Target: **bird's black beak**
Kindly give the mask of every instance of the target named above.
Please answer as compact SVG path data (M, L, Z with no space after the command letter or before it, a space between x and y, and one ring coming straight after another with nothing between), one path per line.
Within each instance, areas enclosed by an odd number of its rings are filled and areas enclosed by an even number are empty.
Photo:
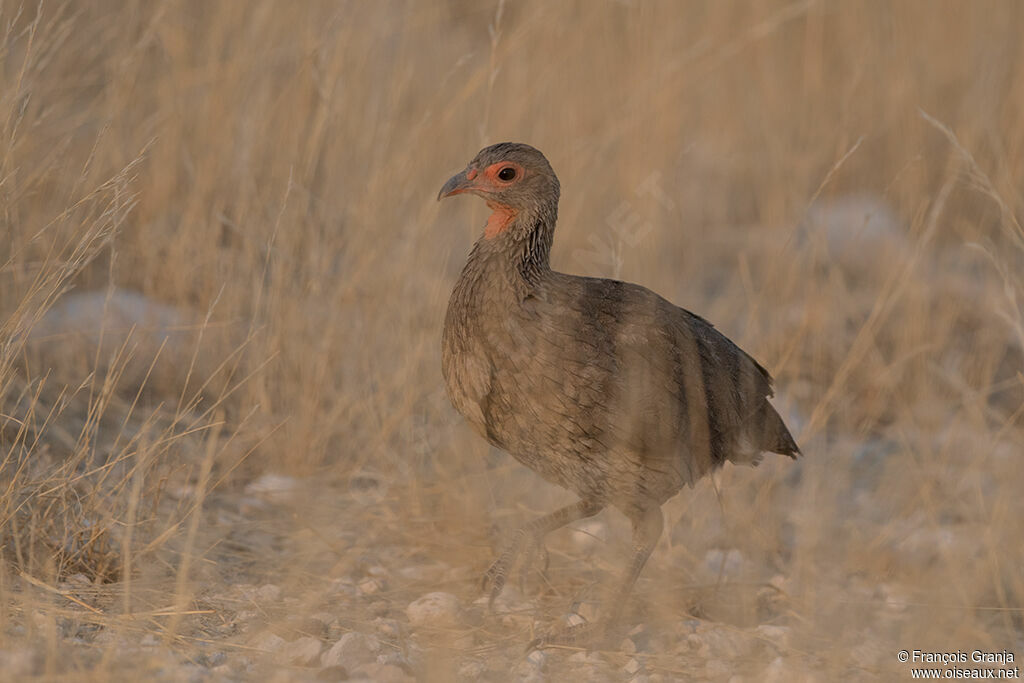
M468 167L465 170L457 174L448 180L441 189L437 197L438 201L444 198L458 194L471 191L478 188L474 180L476 173L475 169Z

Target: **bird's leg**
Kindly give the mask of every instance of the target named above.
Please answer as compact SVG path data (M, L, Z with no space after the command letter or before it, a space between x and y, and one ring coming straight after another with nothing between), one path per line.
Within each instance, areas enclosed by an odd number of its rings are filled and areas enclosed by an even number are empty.
M516 531L510 543L494 562L484 575L482 586L485 591L489 589L489 605L493 608L493 603L504 587L508 573L526 544L539 545L546 534L575 521L596 515L604 506L591 501L582 500L562 508L534 520Z
M610 607L600 621L580 624L549 634L534 641L528 649L542 648L553 645L576 645L586 643L595 639L609 640L619 625L628 598L643 568L661 536L663 529L663 517L660 507L651 507L642 510L632 518L633 523L632 554L630 562L613 595Z

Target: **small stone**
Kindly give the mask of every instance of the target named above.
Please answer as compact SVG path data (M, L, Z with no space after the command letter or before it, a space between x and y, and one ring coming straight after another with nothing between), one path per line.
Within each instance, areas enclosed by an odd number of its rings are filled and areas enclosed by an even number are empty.
M284 639L271 632L263 632L249 641L249 645L254 648L266 652L274 652L281 648L286 642Z
M628 638L632 644L633 649L629 652L645 651L649 649L651 634L643 624L639 624L629 631Z
M705 663L705 672L708 677L713 680L720 680L727 681L729 678L735 665L731 662L719 659L712 658Z
M424 626L436 628L449 628L457 626L461 621L462 609L458 599L450 593L434 592L425 595L409 604L406 610L406 614L411 624L415 626Z
M292 477L274 474L265 474L245 487L244 492L249 495L262 498L276 502L281 502L291 497L298 488L298 480Z
M624 672L631 677L636 675L643 668L643 664L635 658L631 657L623 667Z
M241 610L235 614L234 621L237 623L249 621L257 617L258 613L252 610Z
M93 583L89 577L82 573L76 573L67 578L66 582L74 587L91 587Z
M364 595L373 595L381 592L384 590L385 584L381 578L371 577L359 582L358 587L359 591Z
M525 673L521 673L517 679L516 678L517 683L546 683L547 679L540 671L531 670ZM584 680L597 678L594 676L588 676L584 675Z
M26 648L15 650L0 650L0 668L4 673L5 677L17 678L33 676L40 663L39 658L32 650Z
M226 653L220 651L216 651L200 657L200 663L207 667L212 669L223 665L227 659Z
M757 646L758 642L748 631L741 631L716 625L709 627L699 635L700 640L707 645L716 661L744 658Z
M367 607L370 614L376 618L383 618L388 616L391 612L391 604L389 600L383 599L379 599L371 602Z
M399 652L390 650L378 655L376 659L377 663L397 666L404 669L409 667L409 664L405 657Z
M345 634L327 651L321 657L321 665L325 667L344 666L349 669L361 664L375 661L381 644L375 637L356 632L350 632Z
M341 596L351 598L355 597L358 589L350 579L346 577L340 577L332 580L327 590L327 596Z
M327 630L324 622L312 616L297 613L291 614L286 618L287 627L297 636L310 636L320 639L325 635Z
M319 639L308 636L304 636L282 646L279 650L279 656L283 659L293 664L301 666L309 666L315 663L319 660L323 646Z
M428 564L416 565L400 568L397 573L404 579L415 581L434 583L440 583L451 569L450 565L440 562L433 562Z
M265 584L256 590L254 596L257 602L277 602L281 600L282 594L281 588L273 584Z
M585 622L594 622L598 621L601 615L601 607L595 600L586 600L578 603L573 611L579 616L582 617Z
M790 629L786 627L768 624L761 624L755 630L757 635L769 641L774 645L784 647L788 644Z
M686 638L689 648L694 651L698 658L703 659L709 658L710 654L710 647L699 634L691 633Z
M786 670L785 662L782 657L777 657L765 667L758 679L766 683L780 683L791 679Z
M576 652L567 659L575 664L584 664L594 666L604 666L606 663L604 659L596 652Z
M362 667L355 673L364 674L366 678L377 683L408 683L414 681L415 679L398 666L383 664L374 663Z
M477 660L470 660L465 662L460 666L457 675L459 681L478 681L484 677L488 669L486 664Z
M569 627L575 627L587 623L587 621L584 617L579 614L574 612L567 615L566 618L566 622Z
M544 677L542 673L543 659L540 660L542 664L538 665L528 657L516 665L514 672L519 682L530 681L543 681ZM540 652L535 650L532 654Z
M546 664L547 654L540 650L532 650L527 656L525 660L538 670L542 670Z
M397 620L385 618L378 618L374 620L373 624L378 634L383 637L393 639L397 639L401 632L401 626Z
M332 666L321 669L317 676L317 680L334 682L335 681L346 681L350 678L347 669L341 666Z
M707 552L705 556L705 567L709 573L717 575L720 573L724 575L731 576L738 574L742 571L745 563L745 559L743 553L736 549L712 549Z
M317 612L309 617L318 621L326 627L330 626L338 621L338 617L330 612Z

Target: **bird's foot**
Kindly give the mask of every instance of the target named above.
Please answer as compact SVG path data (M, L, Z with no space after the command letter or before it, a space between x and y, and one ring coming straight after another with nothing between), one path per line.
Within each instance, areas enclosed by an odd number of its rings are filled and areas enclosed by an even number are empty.
M599 649L612 646L615 638L621 631L612 622L605 620L592 622L581 621L570 625L550 631L544 635L533 640L527 647L527 652L535 650L556 647L571 647L588 649Z
M536 556L537 552L542 546L540 539L525 534L520 531L516 533L512 541L498 557L484 574L481 584L482 591L489 593L489 609L493 609L494 602L502 591L510 572L525 549L526 553L522 566L524 574ZM547 554L545 550L545 567L547 560Z

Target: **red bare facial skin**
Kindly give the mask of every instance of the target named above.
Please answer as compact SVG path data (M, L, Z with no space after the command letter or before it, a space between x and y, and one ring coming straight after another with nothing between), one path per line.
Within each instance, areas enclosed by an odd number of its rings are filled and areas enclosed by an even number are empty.
M495 190L501 190L519 181L523 176L525 172L524 167L514 162L505 161L489 165L484 172L484 177ZM513 168L516 172L515 176L512 180L508 181L503 180L498 177L498 173L505 168Z
M488 201L487 205L493 212L488 219L485 230L485 238L489 240L493 239L505 231L518 214L518 210L512 207L492 201Z
M523 167L517 163L505 161L490 165L485 170L480 183L481 186L490 186L491 191L499 191L513 184L523 177L524 171ZM485 230L485 238L490 240L495 238L504 232L519 213L517 209L494 200L488 200L487 205L493 212L489 218ZM498 177L498 173L503 169L509 167L514 168L516 172L514 179L510 181L505 181Z

